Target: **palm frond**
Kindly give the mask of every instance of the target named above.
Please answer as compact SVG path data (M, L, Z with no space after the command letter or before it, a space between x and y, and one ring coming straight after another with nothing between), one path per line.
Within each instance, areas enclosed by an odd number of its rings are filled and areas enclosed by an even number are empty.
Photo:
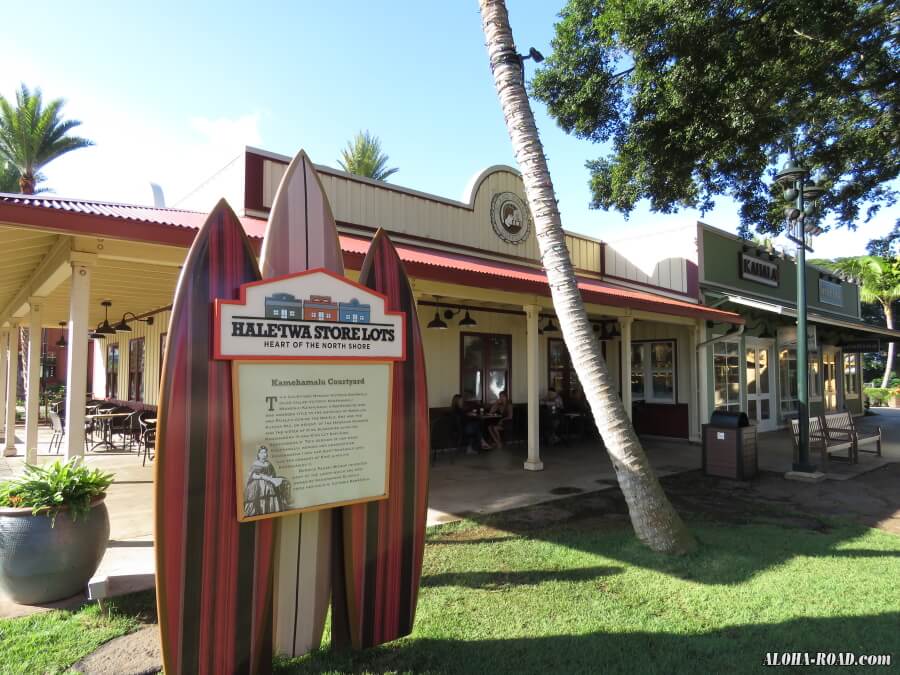
M388 156L382 152L380 141L377 136L372 135L367 131L360 131L341 153L338 163L344 171L353 174L383 181L398 171L398 168L387 168Z
M34 184L39 182L38 171L52 161L71 151L93 145L89 139L71 135L70 132L82 123L77 120L63 120L62 109L65 103L64 99L55 99L44 104L43 94L39 88L31 90L23 83L16 93L15 106L0 95L0 158L4 158L15 167L22 179Z

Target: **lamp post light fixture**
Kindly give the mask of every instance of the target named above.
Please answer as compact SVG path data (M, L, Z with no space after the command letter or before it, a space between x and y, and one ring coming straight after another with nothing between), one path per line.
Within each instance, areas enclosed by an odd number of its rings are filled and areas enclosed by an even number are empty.
M826 192L821 179L817 182L810 177L810 169L799 164L791 152L791 156L776 175L775 180L783 188L783 197L788 204L785 208L785 216L788 222L788 238L797 244L796 264L797 272L797 388L799 436L797 461L793 465L793 471L811 473L817 468L809 461L809 424L807 303L805 257L806 250L812 251L812 238L823 231L813 221L817 200Z

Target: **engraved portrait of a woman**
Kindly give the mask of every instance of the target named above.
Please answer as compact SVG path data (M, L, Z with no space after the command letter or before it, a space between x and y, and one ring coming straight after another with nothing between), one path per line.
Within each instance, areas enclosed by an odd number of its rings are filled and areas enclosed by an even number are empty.
M276 469L268 459L268 447L260 445L257 452L257 458L250 467L244 494L244 513L245 517L257 516L286 510L290 502L290 483L286 478L276 476Z

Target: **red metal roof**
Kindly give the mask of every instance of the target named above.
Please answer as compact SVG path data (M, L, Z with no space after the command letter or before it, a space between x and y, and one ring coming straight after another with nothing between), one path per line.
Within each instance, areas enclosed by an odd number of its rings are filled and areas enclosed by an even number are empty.
M0 193L0 223L48 228L73 233L155 243L189 246L208 214L194 211L52 197ZM410 276L482 287L490 282L490 288L549 296L550 292L545 272L537 268L478 258L473 256L402 244L395 244ZM738 314L581 277L578 284L585 302L737 324L745 322ZM341 234L340 241L347 266L358 269L368 249L369 239ZM265 231L266 220L242 216L241 220L248 235L260 241Z
M546 274L540 269L477 258L468 255L423 248L401 243L395 245L411 276L441 281L452 281L467 285L485 287L485 276L491 277L490 288L549 296L550 292ZM617 286L593 279L580 278L578 284L585 302L618 307L629 308L736 324L745 323L739 314L646 292ZM368 248L368 239L341 235L340 242L349 266L358 268Z

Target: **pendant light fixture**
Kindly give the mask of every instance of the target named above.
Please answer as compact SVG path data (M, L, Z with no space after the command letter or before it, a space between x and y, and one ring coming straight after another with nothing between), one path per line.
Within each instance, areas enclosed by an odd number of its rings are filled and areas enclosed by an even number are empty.
M108 320L108 311L112 304L110 300L105 300L100 303L105 309L105 320L100 324L95 332L104 335L115 335L117 331L110 324Z
M459 326L463 327L467 327L476 326L477 322L471 317L468 310L466 310L465 315L459 322Z
M56 342L55 345L60 348L64 348L68 346L66 339L65 332L64 331L60 337ZM58 322L58 324L62 330L65 331L67 324L66 322Z

